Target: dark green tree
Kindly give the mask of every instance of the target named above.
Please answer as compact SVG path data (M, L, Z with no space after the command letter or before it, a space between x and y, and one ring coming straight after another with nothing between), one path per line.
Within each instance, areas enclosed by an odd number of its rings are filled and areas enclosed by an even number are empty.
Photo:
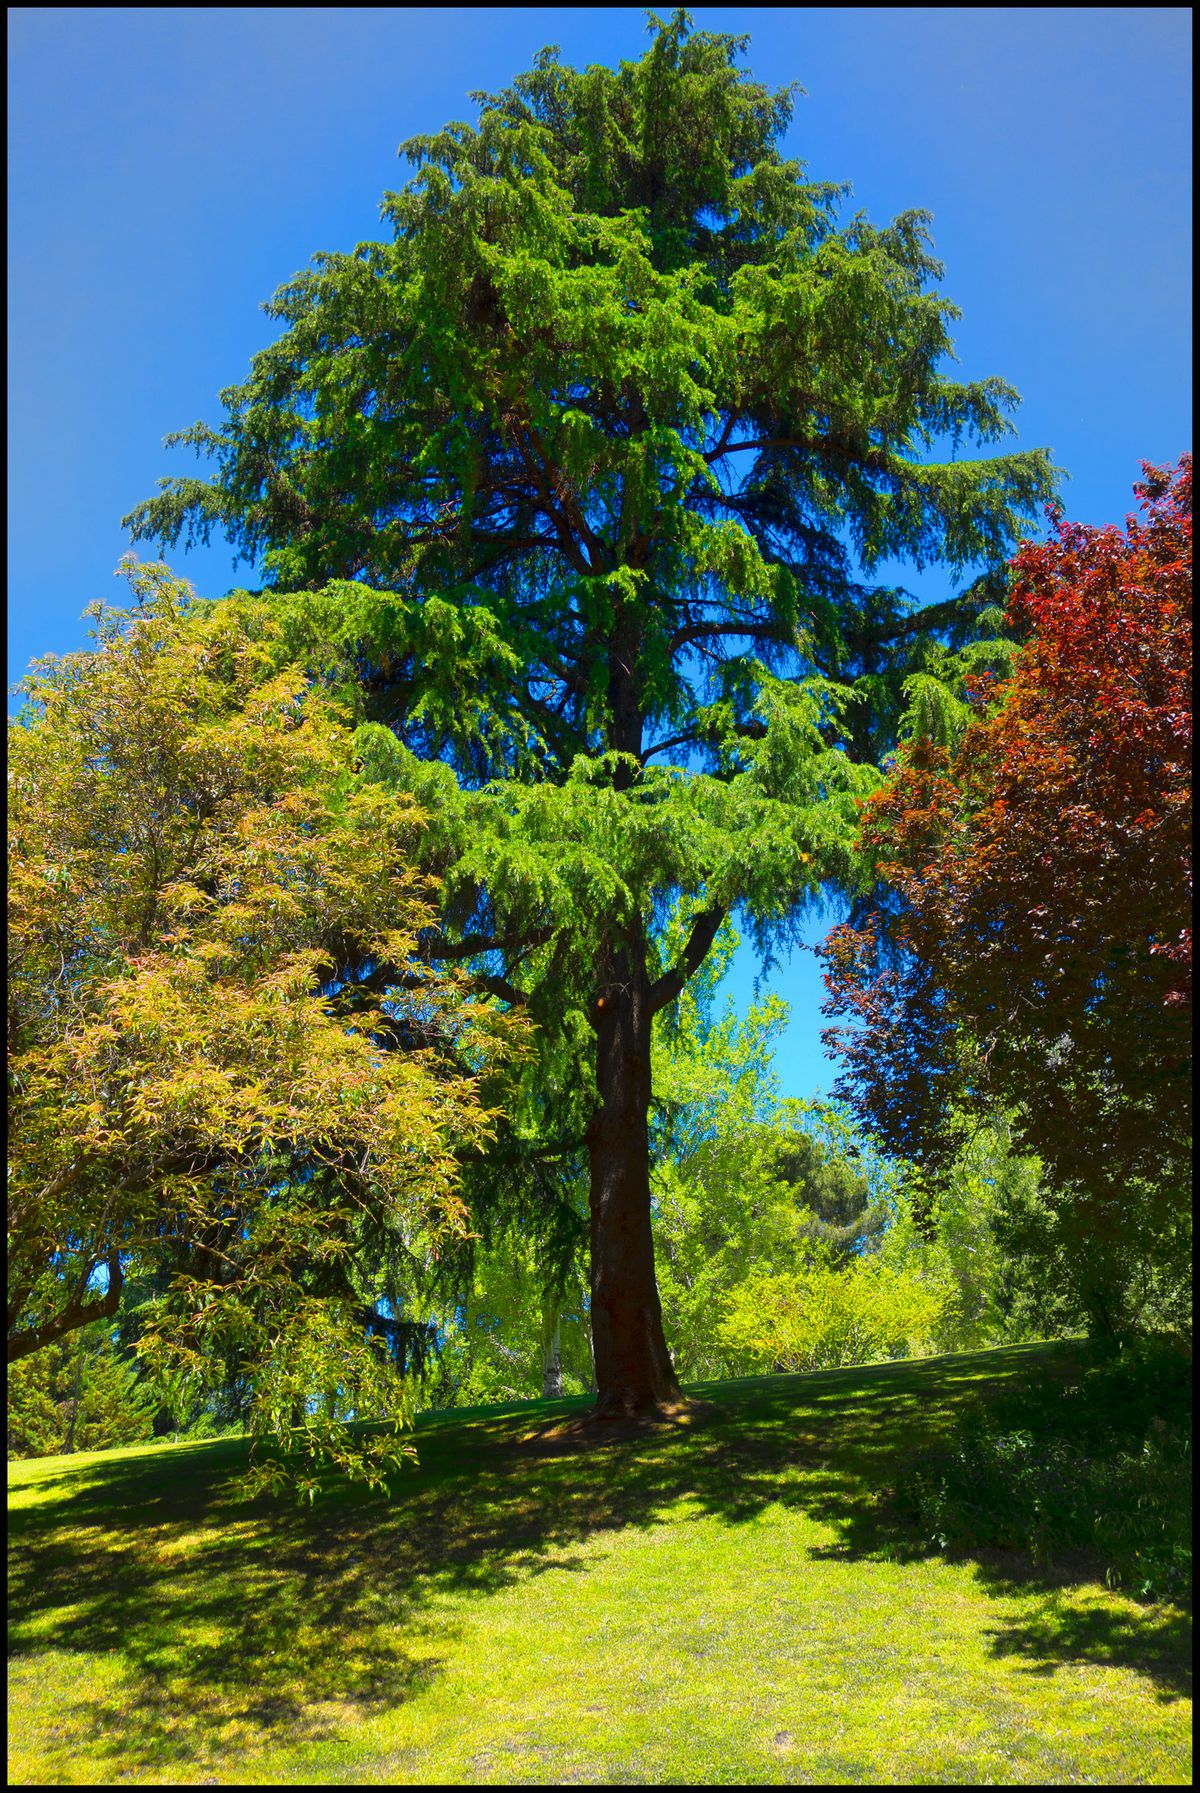
M528 1009L542 1043L540 1140L585 1138L590 1166L591 1315L600 1413L651 1411L678 1398L654 1281L648 1157L652 1022L691 978L732 909L766 952L830 883L850 881L854 798L867 790L919 647L976 615L978 592L923 613L892 588L864 583L889 558L961 569L997 564L1053 485L1044 451L966 458L960 445L1002 439L1017 395L997 378L961 383L944 372L955 308L938 294L925 213L909 211L884 228L836 216L844 188L813 182L779 151L796 90L770 91L737 66L746 39L700 30L677 11L638 61L573 71L549 48L501 95L476 95L480 116L404 146L416 175L382 204L392 239L317 258L267 308L284 330L224 399L225 421L176 436L216 462L210 479L173 479L128 518L135 538L170 544L223 532L264 569L274 612L352 661L364 705L363 757L379 776L408 785L435 814L431 864L445 882L443 929L426 950L470 964L485 987ZM664 916L681 903L687 924L681 952L664 957Z

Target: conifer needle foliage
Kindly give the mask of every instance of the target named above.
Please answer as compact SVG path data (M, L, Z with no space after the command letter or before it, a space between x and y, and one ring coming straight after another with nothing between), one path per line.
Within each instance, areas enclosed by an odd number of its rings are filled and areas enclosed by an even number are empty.
M747 39L701 30L676 11L639 60L573 70L549 47L499 95L475 94L479 117L405 144L413 178L382 203L391 238L316 258L267 307L281 333L224 396L224 420L177 436L212 462L210 478L173 478L128 517L136 538L171 544L222 532L264 567L272 602L311 657L333 649L357 680L367 762L387 788L412 791L433 814L433 858L445 882L441 951L538 1024L540 1140L586 1141L590 1164L592 1315L601 1410L648 1410L678 1398L653 1278L648 1157L652 1021L693 975L732 910L765 951L832 882L850 883L855 798L874 787L876 760L892 745L905 681L939 637L971 634L981 605L979 587L924 610L874 576L889 557L963 572L999 562L1054 483L1045 451L999 452L1017 395L1000 379L951 376L953 306L940 292L926 213L910 210L883 227L838 214L844 192L780 153L796 90L771 91L739 65ZM683 949L668 963L660 949L664 920L683 906Z

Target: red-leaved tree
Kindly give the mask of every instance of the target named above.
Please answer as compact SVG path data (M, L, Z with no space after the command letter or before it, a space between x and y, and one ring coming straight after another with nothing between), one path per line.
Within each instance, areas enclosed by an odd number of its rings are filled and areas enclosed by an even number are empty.
M1125 531L1067 523L1056 513L1051 541L1023 546L1011 564L1009 623L1028 637L1007 683L970 692L978 713L955 752L919 739L902 748L892 774L864 811L861 842L884 882L885 898L865 926L835 928L825 945L830 1043L844 1058L841 1091L880 1140L936 1178L955 1153L964 1129L980 1112L1008 1112L1018 1146L1041 1157L1052 1204L1059 1271L1074 1280L1083 1310L1101 1330L1129 1316L1133 1268L1181 1261L1190 1141L1191 457L1168 470L1147 465L1136 491L1144 515L1127 517Z

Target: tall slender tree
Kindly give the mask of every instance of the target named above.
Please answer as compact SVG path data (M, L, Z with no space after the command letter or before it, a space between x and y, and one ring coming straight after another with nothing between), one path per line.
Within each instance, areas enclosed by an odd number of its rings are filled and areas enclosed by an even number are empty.
M368 763L434 805L448 908L428 951L468 962L487 988L526 1008L541 1030L547 1138L562 1107L583 1124L590 1166L592 1313L600 1413L652 1411L679 1398L654 1283L648 1160L652 1022L701 964L725 916L736 906L765 951L830 882L849 878L855 795L872 787L898 685L920 642L976 613L974 596L923 613L890 587L864 584L889 557L961 569L998 562L1053 485L1045 451L960 458L960 444L1002 439L1016 395L997 378L961 383L943 373L955 308L940 296L923 212L876 229L861 214L838 226L839 187L813 182L779 151L796 90L770 91L737 66L747 39L698 30L677 11L638 61L574 71L550 47L501 95L475 94L480 116L404 145L416 174L382 206L392 239L317 258L268 307L284 331L224 397L225 421L176 436L216 462L211 479L173 479L127 518L135 537L170 544L223 531L264 568L275 608L352 655L374 730L362 738ZM682 951L668 963L658 944L668 906L683 901L690 921Z

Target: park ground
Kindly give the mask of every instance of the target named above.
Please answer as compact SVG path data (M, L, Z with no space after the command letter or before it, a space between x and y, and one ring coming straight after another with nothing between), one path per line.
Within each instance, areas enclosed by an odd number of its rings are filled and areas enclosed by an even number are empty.
M167 1445L10 1465L10 1781L17 1783L312 1784L1190 1784L1190 1714L1187 1615L1110 1592L1084 1562L1042 1573L1015 1551L945 1560L902 1530L886 1499L900 1463L971 1401L1070 1357L1067 1343L701 1386L690 1414L672 1425L602 1432L577 1426L585 1401L542 1402L429 1417L418 1425L419 1464L396 1477L389 1498L338 1488L310 1507L233 1501L226 1483L246 1458L241 1440Z

